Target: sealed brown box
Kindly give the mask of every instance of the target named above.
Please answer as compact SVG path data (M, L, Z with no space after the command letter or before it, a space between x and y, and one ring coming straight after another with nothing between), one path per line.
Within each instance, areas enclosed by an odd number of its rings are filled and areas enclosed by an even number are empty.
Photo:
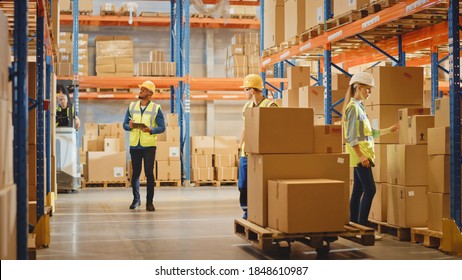
M115 65L116 69L116 72L120 72L131 73L133 74L134 64L117 64Z
M178 114L166 114L167 124L166 122L167 126L178 126Z
M427 145L428 137L427 128L434 128L434 116L426 115L416 115L411 117L410 118L410 124L408 127L409 131L408 132L408 140L409 144L417 144L421 145L423 144Z
M344 220L346 207L344 197L345 185L344 181L321 179L295 179L291 180L268 180L268 226L273 229L286 233L332 232L344 231Z
M178 126L167 126L166 129L165 134L166 132L166 141L173 142L180 142L180 127Z
M305 29L309 29L319 24L324 23L324 0L309 0L311 1L307 1L306 6L305 25ZM335 1L331 0L331 9L334 10L335 8L334 2Z
M299 89L299 107L304 107L302 108L310 107L314 109L315 115L321 115L325 114L325 105L324 94L325 88L317 86L307 86ZM345 96L345 91L341 90L332 90L331 92L332 104L336 103ZM342 103L333 108L337 110L337 111L342 112ZM333 112L331 116L336 116Z
M79 11L86 12L92 12L93 10L93 0L79 0L78 7Z
M97 136L97 151L104 151L104 138L107 136L103 136L99 135L101 136Z
M373 199L369 215L369 219L371 219L375 221L386 222L387 220L387 188L385 183L375 183L376 187L376 193Z
M73 71L72 70L71 63L57 63L57 74L61 76L68 76L72 75Z
M351 11L355 11L367 6L370 2L370 0L343 0L339 1L335 1L335 5L333 10L334 16L335 17L340 16Z
M106 73L114 73L116 72L116 68L115 64L113 65L109 65L110 64L106 65L96 65L96 72L99 73L99 72Z
M310 67L302 66L293 66L287 68L288 89L297 89L305 86L309 86L310 84Z
M438 231L442 231L442 222L443 218L450 218L450 195L441 193L427 192L428 200L428 229Z
M99 65L115 65L115 58L113 57L97 57L96 60L96 64Z
M233 36L231 40L231 44L234 45L243 45L245 42L245 35L243 34L237 34L233 35Z
M404 104L422 106L423 100L423 67L394 67L382 66L378 67L372 68L372 74L374 77L375 83L375 87L372 88L372 92L369 98L364 103L366 106L371 105L395 105Z
M287 89L283 91L282 100L282 107L291 108L298 108L299 106L299 98L298 89Z
M258 45L260 44L260 38L259 33L246 33L245 36L245 44L249 44Z
M243 55L233 55L228 58L228 66L229 68L236 67L247 67L247 56Z
M165 161L156 161L157 167L157 175L156 180L166 181L169 180L181 180L181 161L179 160L169 160Z
M396 144L394 145L388 145L387 150L387 171L388 173L387 182L394 185L417 186L427 185L428 181L427 172L421 172L427 170L428 158L426 145L416 145Z
M191 167L194 168L209 167L213 167L213 159L212 154L192 154L191 157Z
M260 48L258 44L245 44L244 47L244 53L245 55L254 56L258 56L259 58L260 52Z
M450 126L450 99L448 98L444 98L440 99L436 99L435 102L435 127L446 127Z
M213 154L214 152L214 137L212 136L192 136L191 139L191 154Z
M156 50L150 51L150 61L154 62L155 61L163 61L165 60L164 51L165 50L157 49Z
M402 144L410 144L409 141L408 137L409 117L416 115L429 115L430 113L430 109L426 108L404 108L398 110L398 120L400 127L398 131L399 139L399 143Z
M104 138L104 151L107 152L120 152L120 142L118 138Z
M296 36L299 35L305 31L305 3L308 1L302 0L286 0L284 4L284 20L285 18L284 27L284 32L285 42Z
M375 165L372 169L374 180L376 182L387 182L387 148L388 144L375 144L374 148L375 154L375 159L374 161Z
M248 189L248 220L266 228L268 224L267 208L268 210L268 180L297 179L314 179L323 178L335 180L344 181L344 202L345 207L343 221L349 223L349 198L348 194L349 184L349 156L346 154L250 154L248 157L248 185L253 187Z
M194 181L210 181L214 180L214 168L212 167L207 167L205 168L192 168L191 171L191 180Z
M156 160L179 160L180 158L180 143L178 142L158 141L157 140L156 156Z
M279 46L280 43L284 41L284 24L285 20L284 9L284 2L279 0L265 0L264 11L265 18L264 39L264 49L266 49L275 46Z
M245 151L248 153L278 153L282 154L287 153L313 153L313 109L309 108L291 108L263 107L261 108L254 108L246 109L244 113L245 119ZM278 142L278 146L273 144Z
M342 127L339 125L314 125L314 153L324 154L329 153L342 153Z
M450 159L449 155L435 155L431 156L428 156L428 191L431 192L446 193L450 194Z
M387 202L387 224L395 225L406 228L415 227L422 227L427 225L427 186L410 186L392 185L388 184L387 195L388 195Z
M152 62L150 63L151 67L151 75L154 76L164 76L165 74L165 66L166 66L165 62Z
M111 124L98 124L99 135L102 136L111 136L112 131L111 126Z
M350 77L347 76L343 74L339 74L335 73L333 75L332 73L331 84L332 90L341 90L345 95L349 85Z
M99 131L98 128L98 124L96 123L85 123L85 134L92 134L96 136L100 133L97 132Z
M260 75L261 71L261 68L257 66L253 66L255 67L247 67L247 74L256 74Z
M372 129L384 129L389 127L399 122L398 115L398 110L405 108L414 108L417 106L409 105L376 105L374 106L366 106L365 109L371 123ZM395 144L399 143L399 133L397 132L392 133L374 138L375 143L388 144Z
M116 136L118 136L120 134L124 134L123 124L121 123L112 123L110 124L111 128L111 135Z
M237 138L234 136L214 136L214 154L237 154Z
M217 167L215 168L216 176L216 180L221 181L236 181L237 179L237 167Z
M121 182L126 180L125 170L126 170L126 152L87 152L88 172L87 176L87 181L92 182L115 181L119 181Z
M250 67L260 67L260 63L261 61L260 56L256 55L246 55L247 62L247 66Z
M450 154L450 132L449 127L437 127L433 128L429 128L428 131L428 155L441 155Z
M236 154L215 154L214 157L214 167L236 167Z

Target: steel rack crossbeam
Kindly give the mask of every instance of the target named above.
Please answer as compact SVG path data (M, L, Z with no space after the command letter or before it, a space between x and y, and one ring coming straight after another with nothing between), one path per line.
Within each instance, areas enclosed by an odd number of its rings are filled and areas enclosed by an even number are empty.
M356 37L357 37L367 44L371 47L373 48L396 63L399 63L400 61L389 54L385 51L368 40L360 35L356 35Z
M353 76L342 68L335 64L336 63L331 62L331 66L335 68L341 72L345 75L349 77Z

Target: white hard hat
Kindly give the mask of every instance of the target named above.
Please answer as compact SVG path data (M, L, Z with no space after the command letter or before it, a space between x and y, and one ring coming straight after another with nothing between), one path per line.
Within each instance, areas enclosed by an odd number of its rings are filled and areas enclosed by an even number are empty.
M350 86L354 84L354 83L358 83L374 87L375 85L374 79L372 75L372 74L365 72L361 72L354 74L350 80L349 84Z

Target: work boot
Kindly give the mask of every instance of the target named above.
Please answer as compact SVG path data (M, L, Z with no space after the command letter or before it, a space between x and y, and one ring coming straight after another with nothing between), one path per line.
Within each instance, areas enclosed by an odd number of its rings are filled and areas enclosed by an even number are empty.
M141 204L140 201L133 200L132 204L130 205L129 209L134 209L138 208Z
M155 211L155 208L153 204L147 204L146 206L146 210L149 211Z

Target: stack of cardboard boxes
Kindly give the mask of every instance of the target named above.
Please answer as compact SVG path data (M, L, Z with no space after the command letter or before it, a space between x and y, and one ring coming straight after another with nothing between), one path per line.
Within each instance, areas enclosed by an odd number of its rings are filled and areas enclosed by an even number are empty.
M135 74L138 76L176 76L176 63L174 62L165 61L164 50L160 49L156 49L151 51L150 52L150 61L141 61L135 64Z
M286 0L284 4L284 18L285 22L284 23L284 41L288 41L297 36L303 33L305 30L306 22L305 24L306 7L306 3L311 1L299 0Z
M78 6L79 13L84 13L91 14L93 11L93 0L79 0ZM71 12L73 9L73 1L69 0L59 0L59 5L60 11L65 12Z
M133 42L130 36L96 36L96 70L97 76L106 76L129 77L133 76L134 63L133 56Z
M230 5L229 13L232 18L252 18L257 16L257 8L256 6L236 5Z
M450 135L449 128L450 124L449 103L449 98L435 100L435 128L428 128L428 207L428 229L438 231L442 231L442 218L450 218L450 143Z
M236 137L232 136L214 136L214 152L213 165L215 169L215 180L220 181L236 181L238 176L237 165L237 152L238 150Z
M57 60L58 58L57 71L57 75L62 76L69 76L73 75L73 44L72 33L62 32L59 35L59 40L58 42L59 46ZM88 34L78 33L78 72L79 76L88 76Z
M8 80L10 61L10 47L8 43L8 33L4 32L0 34L0 48L4 50L0 55L0 148L0 154L2 155L0 159L0 228L2 229L0 232L0 259L5 260L15 260L17 255L16 250L16 240L17 236L16 231L16 185L14 184L13 169L13 153L12 149L13 145L12 98L11 85ZM0 12L0 30L8 30L8 20L1 10Z
M264 44L263 48L266 49L276 46L279 46L280 43L284 41L285 37L284 33L285 31L284 25L285 19L284 4L285 0L265 0L264 7L265 22L264 35Z
M124 131L121 123L106 124L90 123L85 123L85 133L83 137L81 155L80 161L85 163L83 169L86 182L93 182L97 183L104 182L126 182L126 155L124 141Z
M333 11L334 17L342 16L343 15L352 11L356 11L366 7L370 4L370 0L343 0L341 1L335 1L335 5L333 7Z
M192 136L191 139L191 181L213 181L214 179L213 157L214 149L214 136Z
M341 154L341 133L335 129L315 129L313 108L252 108L245 111L245 148L248 153L248 186L253 186L248 188L248 220L262 227L268 227L287 233L339 231L343 231L343 225L349 221L349 198L348 194L349 168L349 159L347 154Z
M156 153L156 165L155 163L156 171L156 180L161 181L177 181L181 180L181 172L180 149L180 128L178 124L178 114L166 114L167 124L165 133L158 136L157 146Z
M259 57L260 48L259 33L248 33L246 34L235 34L232 38L231 43L232 44L225 49L226 65L226 76L230 78L242 78L249 74L259 74L261 70L260 69L260 55Z

